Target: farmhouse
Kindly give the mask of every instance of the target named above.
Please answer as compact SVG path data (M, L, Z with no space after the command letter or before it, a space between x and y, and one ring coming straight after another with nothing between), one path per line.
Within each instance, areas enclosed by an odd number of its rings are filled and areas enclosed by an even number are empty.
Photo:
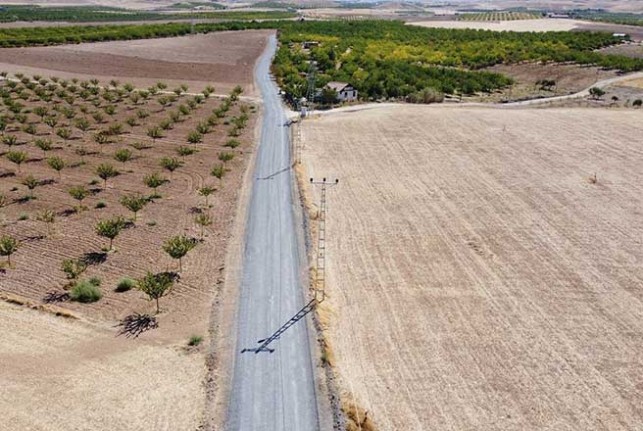
M335 90L338 99L343 102L346 101L353 101L357 100L358 91L352 86L348 83L340 82L329 82L326 87Z

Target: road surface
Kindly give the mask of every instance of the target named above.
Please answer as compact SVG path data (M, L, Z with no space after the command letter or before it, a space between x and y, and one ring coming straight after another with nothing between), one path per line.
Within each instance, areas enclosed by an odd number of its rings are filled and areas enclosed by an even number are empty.
M305 306L301 278L305 255L299 248L300 228L294 216L296 202L293 198L293 188L287 120L274 84L269 75L270 63L276 48L276 38L272 36L255 70L255 79L260 89L264 103L261 139L258 149L250 204L247 217L242 279L238 304L237 347L234 360L231 392L225 429L229 431L314 431L319 429L319 423L314 374L306 317L291 320ZM271 340L270 336L283 327L288 327L277 339Z

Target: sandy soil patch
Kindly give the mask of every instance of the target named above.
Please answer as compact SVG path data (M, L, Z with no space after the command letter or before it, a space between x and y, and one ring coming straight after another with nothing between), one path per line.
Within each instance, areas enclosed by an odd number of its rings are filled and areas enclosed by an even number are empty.
M520 20L512 21L490 22L466 21L416 21L408 23L411 25L434 28L475 29L502 31L533 32L560 31L568 31L577 28L583 23L582 21L567 19L533 19L529 20Z
M201 355L188 353L178 346L165 346L114 337L112 331L83 322L67 320L0 302L0 325L3 329L3 336L0 342L0 384L3 389L0 393L0 409L3 413L0 430L27 430L111 429L128 430L152 429L163 430L195 430L200 422L204 400L202 382L205 372Z
M641 235L643 133L640 111L569 109L546 110L394 106L353 113L332 114L303 123L304 163L309 177L340 178L340 184L328 194L327 244L327 276L332 314L329 333L334 347L337 368L343 388L352 392L381 430L522 430L526 429L635 430L643 422L643 281ZM588 180L596 172L597 184Z
M0 49L0 70L11 72L19 71L28 74L55 75L65 78L77 77L81 79L96 78L106 80L113 78L139 86L149 86L162 79L172 85L186 82L189 86L202 88L209 84L214 84L217 93L227 93L238 83L246 88L246 95L255 95L252 75L256 58L263 52L267 38L271 31L245 31L241 32L220 32L201 35L137 41L124 41L45 47Z

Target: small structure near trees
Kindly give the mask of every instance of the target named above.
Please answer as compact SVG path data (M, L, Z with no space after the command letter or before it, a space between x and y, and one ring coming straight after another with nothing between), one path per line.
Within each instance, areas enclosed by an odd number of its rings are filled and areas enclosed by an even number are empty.
M358 97L358 91L351 84L343 82L331 81L325 86L324 90L329 89L335 91L337 99L341 102L352 101L356 101Z

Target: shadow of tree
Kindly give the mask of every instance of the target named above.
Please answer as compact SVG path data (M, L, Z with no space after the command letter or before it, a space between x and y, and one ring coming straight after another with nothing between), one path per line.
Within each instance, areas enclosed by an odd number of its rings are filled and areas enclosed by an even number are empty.
M69 300L70 299L70 295L66 292L61 292L49 291L43 298L43 302L48 304L51 303L64 302Z
M87 252L82 256L80 260L88 266L97 265L104 263L107 259L107 253L103 252Z
M124 335L128 338L132 337L136 338L141 334L149 330L158 328L158 324L156 317L145 314L138 313L127 316L115 326L121 328L116 336Z

